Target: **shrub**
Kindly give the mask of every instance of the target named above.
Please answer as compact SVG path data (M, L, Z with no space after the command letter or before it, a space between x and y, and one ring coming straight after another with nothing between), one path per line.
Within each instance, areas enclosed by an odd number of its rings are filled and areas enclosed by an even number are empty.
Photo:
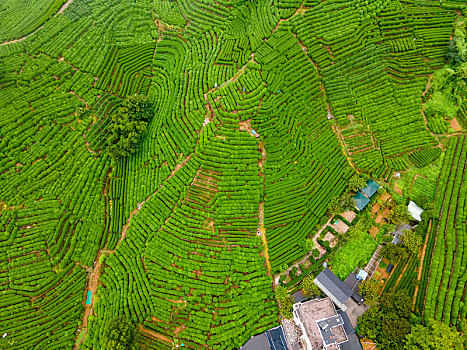
M316 248L312 250L312 255L314 258L318 258L320 255L320 251Z

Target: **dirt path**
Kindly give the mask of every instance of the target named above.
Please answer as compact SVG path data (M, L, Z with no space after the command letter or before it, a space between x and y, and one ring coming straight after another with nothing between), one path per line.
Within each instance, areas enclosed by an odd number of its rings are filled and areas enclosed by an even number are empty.
M435 136L429 128L427 124L427 118L424 112L423 107L423 98L426 94L428 91L430 87L430 83L432 78L432 74L431 73L428 77L428 79L425 90L422 93L420 97L420 109L422 116L424 120L425 127L428 131L438 142L438 146L441 146L441 144L439 140L439 138L435 137Z
M139 332L140 334L144 334L150 337L151 338L156 338L165 342L172 344L172 340L168 338L161 334L160 334L148 329L145 329L141 324L139 327Z
M293 15L285 19L280 19L276 25L273 29L271 33L271 36L278 28L281 22L288 21L295 16L300 13L300 14L304 14L305 10L303 7L305 3L305 0L303 0L300 6L299 7Z
M263 247L264 247L263 254L268 271L268 275L271 276L272 267L271 266L269 258L267 242L266 235L266 231L264 225L264 202L260 202L262 203L259 203L259 225L258 234L261 238Z
M82 323L78 328L77 338L75 343L74 350L78 349L80 343L84 340L84 336L80 336L81 332L87 332L88 317L92 314L93 310L95 296L98 288L101 269L100 257L104 254L108 256L109 255L115 253L119 246L124 240L132 218L140 211L145 203L160 190L157 190L149 196L131 212L126 224L122 228L122 234L114 250L100 250L94 262L95 266L90 275L85 292L90 291L92 292L92 296L91 305L86 305L85 308ZM192 157L189 154L181 163L176 165L175 169L171 173L164 182L174 176L177 171ZM175 303L183 303L183 301L171 301ZM81 342L78 342L78 338L80 338Z
M268 249L266 234L266 230L264 224L264 201L259 204L259 222L257 234L261 237L263 248L264 246L263 254L268 272L268 276L272 276L272 267L270 263ZM267 157L267 152L265 146L262 141L259 141L258 146L261 153L261 158L258 162L261 170L260 176L263 177L263 186L264 184L264 163ZM250 126L250 130L245 130L249 132L252 137L256 137L251 132L251 124Z
M63 14L64 10L75 0L69 0L61 7L57 14L58 14L58 13Z
M73 349L78 349L80 344L84 340L84 336L80 336L82 332L87 333L88 318L92 313L95 299L95 295L96 295L101 271L101 267L100 258L102 254L102 251L99 251L94 262L94 268L89 276L87 287L85 291L85 296L89 290L92 294L91 305L85 305L85 309L84 314L82 320L82 324L78 328L77 336L75 344ZM77 340L80 339L80 341Z
M400 274L398 278L395 283L393 288L395 289L398 285L400 282L400 281L405 273L405 272L407 269L410 263L410 259L408 259L406 264Z
M450 125L451 127L455 132L463 130L462 129L462 128L457 120L458 119L454 117L450 122Z
M279 280L281 275L288 274L291 270L294 267L299 268L299 265L304 264L312 255L312 251L309 252L309 253L305 255L302 259L296 262L290 267L286 270L282 272L282 273L275 276L274 283L276 286L279 285ZM312 239L314 243L314 248L317 248L320 252L320 257L324 254L326 253L326 249L320 245L318 244L317 239L322 231L329 225L333 218L331 218L320 228Z
M69 93L76 97L85 104L85 108L88 109L90 106L89 105L82 97L78 96L76 92L74 91L70 91Z
M1 43L0 42L0 46L1 46L18 42L25 40L28 37L34 34L44 26L42 25L39 27L31 33L27 35L20 38L5 42ZM75 0L68 0L58 11L52 18L57 16L59 14L63 14L64 10Z
M431 226L432 222L430 219L429 226L427 232L427 237L426 237L423 249L421 253L420 260L420 265L417 277L417 279L420 283L422 274L423 269L424 259L428 242L430 234ZM419 285L418 284L415 288L413 300L413 304L412 309L414 310L416 303L418 293L419 289Z
M224 87L230 83L235 81L246 69L248 65L248 63L253 62L254 62L254 53L252 53L251 56L250 60L243 66L229 79L225 81L219 85L209 90L203 95L205 100L207 104L207 109L211 108L212 113L214 111L213 110L207 97L207 95L211 92L215 91Z

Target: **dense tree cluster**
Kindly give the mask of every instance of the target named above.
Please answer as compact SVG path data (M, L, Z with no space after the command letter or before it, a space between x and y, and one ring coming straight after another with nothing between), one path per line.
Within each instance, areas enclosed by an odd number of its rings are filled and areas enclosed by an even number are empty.
M283 286L279 285L275 290L275 296L280 306L281 315L285 318L290 320L293 316L293 299L288 292L287 288Z
M378 304L373 305L364 315L359 318L359 325L360 327L359 334L363 336L368 337L378 343L381 350L392 350L403 349L404 338L411 332L411 325L407 319L411 311L411 299L405 291L401 291L386 293L381 297ZM374 298L375 304L378 298Z
M446 116L450 118L456 117L458 110L461 108L467 92L467 54L466 31L466 22L464 18L460 16L454 24L454 34L449 46L449 52L447 56L451 62L434 73L432 80L431 87L431 97L424 105L425 112L429 116L433 116L442 117Z
M322 294L322 293L318 286L314 283L315 276L312 274L310 274L303 279L300 285L301 288L303 293L306 297L319 296L323 295Z
M367 337L378 343L378 348L382 350L458 350L463 349L463 338L456 330L441 322L429 320L426 325L420 324L420 319L411 313L413 299L403 290L385 292L381 297L377 297L376 284L370 280L361 284L360 290L367 295L371 295L372 306L364 315L359 318L359 336Z
M154 114L152 105L146 96L137 95L127 97L123 103L111 117L112 120L108 127L107 146L107 150L113 159L117 160L125 157L137 150L137 144L142 134L144 134L150 121Z
M350 194L351 193L345 193L345 192L339 196L333 197L329 203L328 206L328 210L330 215L333 216L338 214L354 206L354 203Z
M411 333L406 337L407 341L405 345L405 349L410 350L459 350L464 349L462 336L455 330L444 323L434 320L430 320L426 326L420 325L413 326Z
M366 186L366 179L360 175L358 174L354 174L349 180L348 185L348 189L353 192L357 192L358 191Z
M136 331L135 327L129 320L124 317L116 317L108 322L104 331L103 337L101 340L102 346L107 350L137 350L136 346L133 344L135 339Z
M417 254L419 250L422 243L422 238L416 231L410 230L404 230L401 239L403 241L404 245L408 251L412 253Z
M405 258L407 255L406 249L400 245L396 245L392 243L388 243L381 248L380 255L384 258L385 258L390 262L394 264L402 258Z
M399 204L391 211L390 218L389 218L392 223L397 225L400 224L408 222L412 219L405 204Z

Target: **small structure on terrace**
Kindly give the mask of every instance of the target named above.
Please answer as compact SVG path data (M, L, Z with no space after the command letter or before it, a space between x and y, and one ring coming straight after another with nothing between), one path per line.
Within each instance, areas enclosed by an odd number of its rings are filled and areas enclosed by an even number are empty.
M357 192L353 197L353 198L355 201L355 206L359 211L363 210L370 201L370 199L360 192Z
M365 187L363 188L352 197L355 201L355 206L359 211L363 210L370 201L370 199L377 191L380 186L380 185L375 182L374 180L370 179L367 182Z
M418 206L415 202L411 201L410 201L408 206L408 210L410 214L413 218L419 222L422 221L421 214L422 214L424 210Z

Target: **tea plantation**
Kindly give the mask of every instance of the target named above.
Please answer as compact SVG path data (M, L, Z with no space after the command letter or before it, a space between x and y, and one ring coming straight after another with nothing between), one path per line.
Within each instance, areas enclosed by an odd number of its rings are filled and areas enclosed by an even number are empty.
M449 0L321 0L178 0L57 0L0 2L0 334L11 349L101 349L106 323L120 315L137 325L136 344L142 349L171 349L175 340L190 349L239 349L250 337L280 324L279 311L274 295L275 276L308 254L303 242L327 221L329 200L344 193L353 174L365 173L382 184L397 172L421 168L444 156L439 183L419 176L416 194L427 193L435 203L436 216L429 235L434 257L423 272L424 293L416 302L425 315L455 325L466 315L465 228L466 159L465 106L459 110L457 119L425 114L421 104L431 95L428 83L434 72L445 64L455 20L466 12L465 1ZM110 123L129 96L145 96L154 110L135 152L116 160L107 152ZM369 235L362 238L370 256L377 245ZM358 241L348 244L346 250L358 249ZM86 306L87 292L92 291L92 301Z

